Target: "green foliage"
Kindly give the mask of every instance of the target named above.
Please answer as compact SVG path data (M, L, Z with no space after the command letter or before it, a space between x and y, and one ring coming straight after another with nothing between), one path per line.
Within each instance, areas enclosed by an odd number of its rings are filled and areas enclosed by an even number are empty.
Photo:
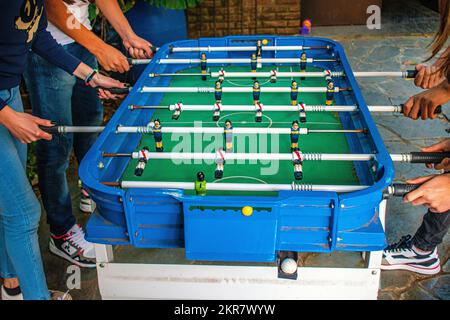
M148 3L157 7L164 7L170 9L185 9L194 7L200 4L203 0L142 0Z
M183 10L188 8L192 8L200 4L204 0L118 0L123 12L126 12L133 8L137 1L143 1L147 3L156 7L163 7L169 9L174 9ZM93 20L97 17L98 11L95 4L91 4L89 9L90 19Z
M33 186L37 181L37 169L36 148L36 143L33 143L28 145L28 149L27 170L27 175L30 182Z

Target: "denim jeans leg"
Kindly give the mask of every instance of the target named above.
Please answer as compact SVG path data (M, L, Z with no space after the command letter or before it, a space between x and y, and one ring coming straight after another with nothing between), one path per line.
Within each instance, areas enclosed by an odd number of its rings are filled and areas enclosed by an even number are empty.
M18 277L21 288L25 299L36 300L42 300L49 299L49 293L46 283L37 235L41 210L40 205L31 187L25 172L26 156L26 147L13 137L5 127L0 126L0 150L2 150L3 157L0 163L0 174L1 178L0 186L0 276L7 278ZM23 111L19 88L17 87L10 90L0 90L0 97L11 107L17 111Z
M77 221L72 212L72 204L66 175L73 144L73 133L64 135L54 135L52 141L38 141L36 149L38 166L39 186L44 207L47 214L47 221L50 226L50 232L58 236L67 232ZM34 53L30 53L25 78L30 97L34 115L46 119L54 121L61 125L72 125L71 101L75 78L64 71L56 67Z
M413 238L413 244L418 248L425 251L430 251L435 249L438 245L442 243L443 239L446 235L450 227L450 210L445 213L433 213L429 211L424 215L423 221L421 225Z
M100 126L103 122L103 108L96 89L85 85L84 80L77 79L73 90L72 101L72 113L73 125L78 126ZM95 142L99 134L93 133L95 134L78 134L74 135L74 149L75 155L79 164L86 154ZM77 44L72 44L66 48L71 53L92 68L97 68L98 64L96 58L91 53L81 46Z

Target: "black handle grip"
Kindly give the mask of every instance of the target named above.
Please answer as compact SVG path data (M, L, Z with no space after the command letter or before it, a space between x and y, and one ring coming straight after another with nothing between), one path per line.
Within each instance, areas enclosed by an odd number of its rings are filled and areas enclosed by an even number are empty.
M43 131L50 134L59 134L58 126L55 125L50 127L41 125L39 125L39 128Z
M109 88L99 87L102 89L106 91L108 91L113 94L119 94L117 95L128 94L130 92L131 88L132 87L120 88Z
M446 158L450 158L450 152L412 152L411 155L411 163L435 164L439 164L440 163Z
M407 194L417 189L422 185L418 184L406 184L396 183L392 185L392 191L394 191L390 194L395 197L403 197Z
M419 72L415 69L413 70L407 70L406 73L406 79L415 79L418 73Z
M437 106L434 112L435 115L439 115L442 114L442 105L438 105L440 106ZM421 116L421 110L419 110L418 115L419 119ZM402 113L405 106L404 104L401 104L402 111Z

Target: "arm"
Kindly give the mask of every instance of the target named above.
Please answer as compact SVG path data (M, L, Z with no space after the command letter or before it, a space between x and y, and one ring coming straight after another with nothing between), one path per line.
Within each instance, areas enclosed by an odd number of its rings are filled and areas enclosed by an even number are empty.
M93 69L65 51L63 47L58 44L46 30L47 24L45 13L44 13L32 44L32 49L41 56L57 66L81 79L85 79L89 76L90 80L88 84L93 87L99 86L108 88L113 87L124 87L124 85L118 81L96 74L92 77L90 77L94 70ZM39 129L39 125L48 126L52 125L50 121L38 118L22 112L18 112L7 105L7 102L2 100L0 106L0 124L8 129L13 136L23 143L28 143L42 139L51 140L52 136ZM99 94L106 98L115 96L106 91L99 90Z
M95 56L106 71L114 71L122 73L129 70L129 64L125 56L117 49L107 44L94 33L81 24L80 23L80 28L72 28L68 26L67 21L72 21L76 19L68 10L62 0L45 0L48 19L51 22L59 29L85 48Z
M421 119L425 120L429 118L433 119L436 118L435 110L439 105L443 105L449 101L450 101L450 85L447 80L446 80L437 86L416 95L408 99L405 105L403 112L405 116L413 119L417 121L419 112L420 110Z
M444 52L436 61L433 65L429 66L422 64L417 65L416 69L418 73L415 79L415 85L421 88L425 89L429 89L434 87L440 84L445 80L445 76L440 69L445 61L450 57L450 46Z
M450 174L441 174L432 176L422 177L407 181L407 183L414 184L422 184L419 188L405 196L404 201L412 204L416 206L423 205L429 208L431 212L438 213L444 213L450 210Z
M124 15L117 1L118 0L95 0L97 6L120 36L123 41L123 43L129 54L134 58L140 59L151 58L153 54L151 49L152 45L147 41L137 36L132 29L128 21Z

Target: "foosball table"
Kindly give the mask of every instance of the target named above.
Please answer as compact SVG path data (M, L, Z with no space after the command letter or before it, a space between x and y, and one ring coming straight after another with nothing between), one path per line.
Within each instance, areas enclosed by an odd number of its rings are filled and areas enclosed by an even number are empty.
M80 178L98 207L87 225L87 239L95 243L100 290L103 298L260 299L314 299L331 298L376 299L380 276L381 252L386 245L384 222L387 195L403 194L410 189L394 184L393 161L418 162L438 162L437 156L416 153L389 155L371 116L371 112L401 112L403 106L367 106L356 81L357 77L381 76L411 78L416 74L411 71L387 72L353 72L341 45L328 39L295 37L259 36L237 36L181 41L161 46L151 61L131 60L133 64L148 63L145 71L105 128L79 128L57 127L59 133L104 131L80 165ZM187 264L124 264L114 262L112 246L126 246L147 249L154 248L165 249L184 248ZM365 259L365 268L301 267L299 252L331 253L336 251L362 252Z

